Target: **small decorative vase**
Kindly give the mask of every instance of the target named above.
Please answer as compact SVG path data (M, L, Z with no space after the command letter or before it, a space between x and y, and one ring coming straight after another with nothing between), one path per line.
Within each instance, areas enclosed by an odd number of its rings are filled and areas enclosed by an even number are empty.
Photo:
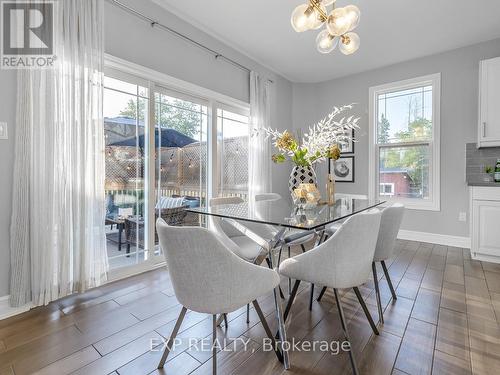
M289 180L289 190L292 195L294 190L302 183L308 183L313 184L317 186L317 180L315 172L313 168L309 166L308 167L296 166L292 169Z
M333 173L329 173L328 176L327 184L326 188L327 200L328 205L334 205L336 200L335 199L335 177Z

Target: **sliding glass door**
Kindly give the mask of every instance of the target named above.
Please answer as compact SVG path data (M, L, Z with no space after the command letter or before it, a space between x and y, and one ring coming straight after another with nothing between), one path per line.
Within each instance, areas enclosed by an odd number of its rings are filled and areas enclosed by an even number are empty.
M207 138L209 125L208 102L156 86L154 96L155 157L155 189L155 219L160 217L171 225L199 225L199 215L186 212L184 208L205 206L207 200L208 172L208 145ZM155 244L158 245L157 236L155 232ZM156 246L156 254L160 252L159 246Z
M137 264L145 259L148 249L146 237L146 228L148 212L147 175L147 156L149 152L149 129L148 125L149 93L148 83L135 78L119 75L106 75L104 83L104 101L103 105L105 138L105 159L106 167L105 184L106 212L105 223L107 231L107 247L110 269Z
M171 89L157 81L145 78L140 74L131 73L129 68L121 69L106 67L105 75L103 112L104 112L106 174L105 179L106 215L103 219L107 232L107 246L109 262L112 273L111 279L124 276L148 269L164 260L159 245L155 225L157 219L161 218L171 225L205 225L204 218L186 211L186 207L204 207L213 196L237 196L247 199L248 192L249 115L247 106L228 104L234 102L222 103L207 94L207 90L199 88L205 95L196 96L195 92Z
M217 158L218 184L217 195L222 197L233 196L237 196L246 200L248 193L248 166L249 144L249 115L248 110L240 109L219 104L217 106L217 131L218 135L217 150Z

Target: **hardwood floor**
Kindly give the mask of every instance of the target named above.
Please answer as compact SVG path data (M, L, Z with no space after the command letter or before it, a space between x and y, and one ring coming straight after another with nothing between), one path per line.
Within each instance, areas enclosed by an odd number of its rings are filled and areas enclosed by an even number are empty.
M392 301L390 291L380 266L379 273L385 324L379 325L380 335L374 336L354 293L342 290L342 301L358 364L362 374L500 374L500 266L472 260L467 250L458 248L399 240L395 256L386 263L399 299ZM152 339L155 346L171 334L181 307L176 300L166 270L160 269L100 287L85 294L71 296L46 306L0 322L0 375L45 374L175 374L211 374L211 349L203 346L211 335L211 317L189 311L178 335L183 341L171 354L164 371L155 370L162 352L150 350ZM255 311L251 309L250 322L246 323L246 311L244 307L228 315L229 327L219 328L218 339L228 345L218 355L218 374L284 374L283 368L272 352L263 350L264 330ZM288 338L300 341L342 340L341 327L332 291L328 290L321 302L314 302L312 311L308 311L309 285L302 284L287 323ZM347 353L337 354L317 350L313 351L295 351L291 353L292 368L286 374L350 374L351 370ZM378 317L373 280L369 280L360 290L374 319ZM269 295L259 301L273 332L277 329L273 297ZM287 280L283 280L283 289L287 291Z

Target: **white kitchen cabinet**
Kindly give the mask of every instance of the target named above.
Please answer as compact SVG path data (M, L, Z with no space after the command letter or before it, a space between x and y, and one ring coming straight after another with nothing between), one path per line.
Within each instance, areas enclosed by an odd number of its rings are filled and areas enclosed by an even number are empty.
M471 231L471 257L475 259L500 263L500 187L471 187Z
M484 60L480 62L479 104L478 147L493 147L500 146L500 57L492 59Z

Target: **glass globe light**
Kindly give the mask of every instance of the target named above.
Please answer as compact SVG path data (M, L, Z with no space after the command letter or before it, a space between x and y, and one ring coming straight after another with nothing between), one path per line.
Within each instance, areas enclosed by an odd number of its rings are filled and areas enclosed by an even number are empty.
M316 39L316 43L317 49L319 52L324 54L329 53L334 50L338 43L339 38L335 36L331 35L327 29L325 29L319 33Z
M316 29L320 28L323 24L324 21L321 18L321 14L314 8L313 12L309 15L308 20L308 24L310 29ZM319 6L322 11L323 11L325 15L327 12L326 7L321 3L320 2Z
M326 24L327 28L332 35L338 36L344 34L350 30L351 25L349 21L349 17L347 15L347 11L343 8L336 8L331 12L329 16Z
M310 21L309 18L312 12L313 14L315 9L308 4L303 4L296 7L292 13L291 22L292 26L296 32L302 32L308 30Z
M342 53L346 55L349 55L355 52L359 49L360 44L360 40L359 36L355 33L354 32L350 32L346 34L341 36L341 43L339 44L339 48Z
M360 20L360 11L358 7L354 5L349 5L344 8L346 11L346 16L351 25L349 29L349 31L351 31L355 29L359 24Z

